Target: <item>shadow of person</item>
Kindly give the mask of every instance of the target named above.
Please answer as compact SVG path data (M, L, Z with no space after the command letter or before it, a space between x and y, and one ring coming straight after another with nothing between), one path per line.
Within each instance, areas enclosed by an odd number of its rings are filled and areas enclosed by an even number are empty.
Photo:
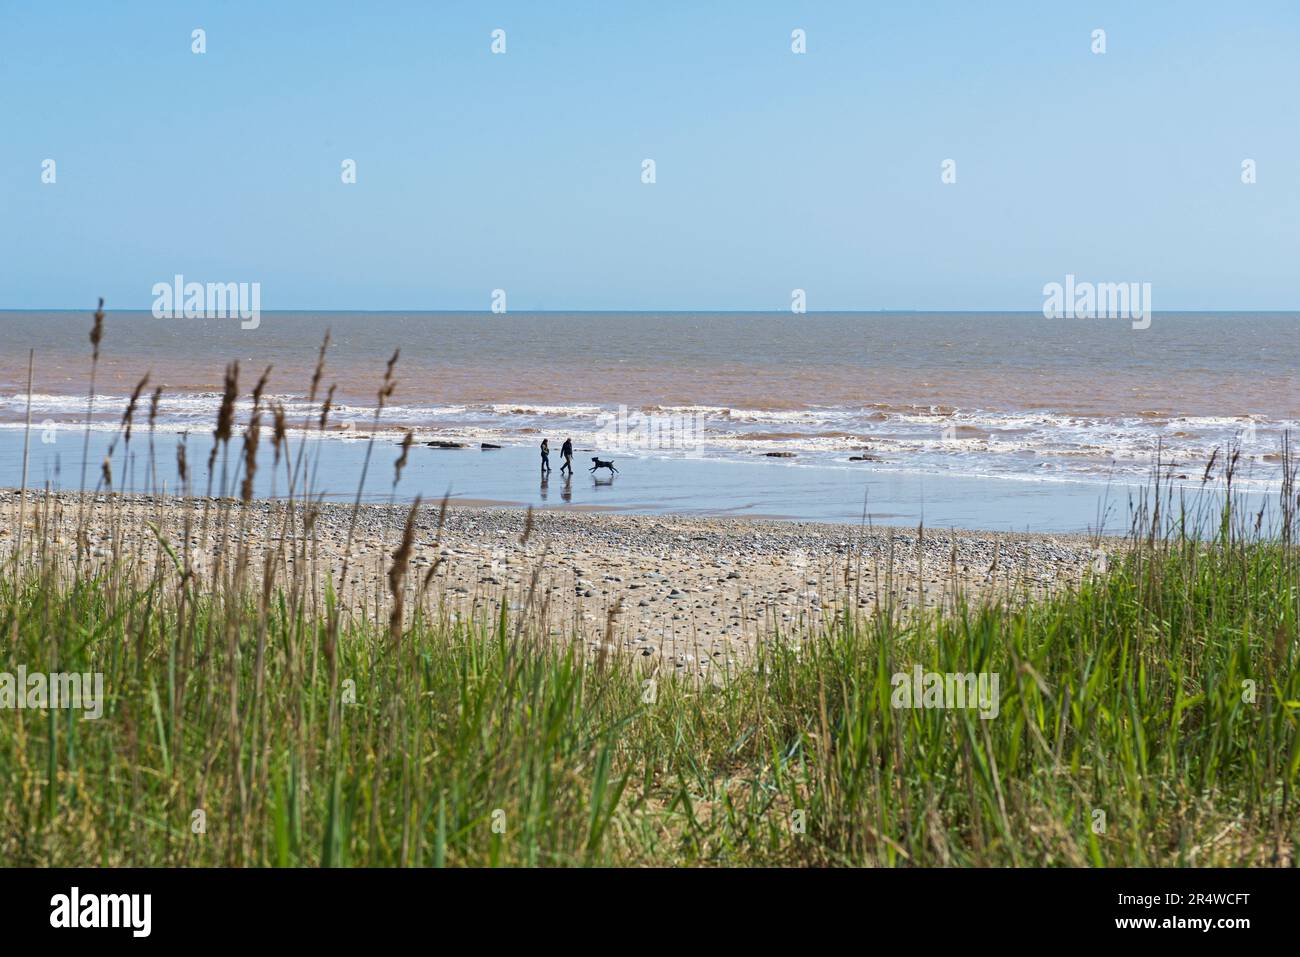
M548 496L548 475L543 472L540 482L540 488L539 492L541 500L545 501Z
M567 503L572 501L572 496L571 481L572 477L571 473L566 475L565 481L561 491L562 500Z

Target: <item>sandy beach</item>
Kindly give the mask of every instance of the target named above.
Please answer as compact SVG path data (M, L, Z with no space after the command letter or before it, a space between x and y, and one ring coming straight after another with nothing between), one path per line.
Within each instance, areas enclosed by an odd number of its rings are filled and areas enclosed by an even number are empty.
M411 561L413 583L433 572L425 601L454 620L497 615L503 600L516 612L531 601L552 638L580 637L592 650L632 654L648 666L707 677L750 659L757 644L796 627L831 620L848 605L867 613L891 601L899 610L942 606L959 589L990 600L1016 600L1073 584L1096 560L1096 542L1082 535L1040 535L714 518L625 515L576 510L527 512L521 509L449 506L439 527L440 503L425 503L417 516ZM189 518L191 562L202 583L218 552L232 553L242 541L249 549L248 567L256 577L279 544L285 506L280 500L233 507L229 521L217 522L218 500L99 495L90 498L88 560L104 564L117 556L143 557L137 568L149 569L158 554L152 524L181 552ZM284 548L277 568L282 576L306 560L309 577L320 585L327 571L337 584L348 565L341 592L354 611L383 622L387 613L387 572L410 511L407 505L364 505L359 508L350 556L346 549L352 506L327 502L319 506L311 546L301 558ZM60 561L74 560L77 495L27 493L28 535L39 515ZM18 492L5 492L12 519L0 533L0 551L7 553L14 540ZM1112 553L1121 540L1107 539L1101 545ZM205 509L210 514L205 544L203 529Z

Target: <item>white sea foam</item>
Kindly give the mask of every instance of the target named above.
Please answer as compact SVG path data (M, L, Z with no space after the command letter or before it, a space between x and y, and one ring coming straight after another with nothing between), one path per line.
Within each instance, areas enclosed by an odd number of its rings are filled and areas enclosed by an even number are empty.
M1065 477L1140 476L1148 474L1158 451L1163 462L1190 473L1203 466L1215 450L1239 445L1244 461L1274 470L1283 432L1299 428L1294 420L1272 421L1262 416L1094 416L1039 410L999 410L935 408L889 408L878 405L768 410L705 405L645 406L643 413L692 416L703 426L691 448L650 451L654 455L747 458L771 452L795 452L796 460L773 460L792 465L847 463L852 456L869 456L871 468L964 474L1040 477L1048 473ZM540 436L571 437L582 447L597 447L612 407L589 403L549 404L500 402L484 404L390 405L378 419L381 431L415 428L419 439L445 438L468 442L531 444ZM210 431L221 401L219 392L163 394L156 425L161 432ZM30 397L32 427L85 428L86 396L37 392ZM345 438L370 433L375 425L373 406L340 402L330 409L330 434ZM291 431L316 431L320 407L299 395L269 395L263 403L283 405ZM95 397L93 430L117 429L128 400L124 394ZM0 394L0 429L23 429L28 409L27 394ZM136 430L147 429L148 397L136 409ZM238 420L246 421L252 407L247 397L237 404Z

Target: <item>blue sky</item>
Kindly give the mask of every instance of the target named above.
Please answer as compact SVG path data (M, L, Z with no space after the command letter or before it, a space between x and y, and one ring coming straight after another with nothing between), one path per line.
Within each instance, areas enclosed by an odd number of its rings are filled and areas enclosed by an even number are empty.
M263 309L487 309L492 289L505 288L511 309L785 309L794 288L806 289L809 309L1040 308L1043 284L1065 278L1152 282L1155 309L1300 309L1300 6L1292 2L1145 3L583 2L64 2L0 3L0 308L83 308L103 294L112 308L149 308L152 285L182 272L190 281L260 281ZM791 29L806 29L808 53L790 52ZM492 29L506 30L507 54L490 53ZM342 184L339 164L356 159L358 183ZM1258 183L1242 185L1241 161L1256 160ZM940 162L957 161L957 183L940 183ZM207 53L191 53L191 30L206 29ZM41 162L57 161L57 183L41 184ZM1090 52L1093 29L1106 29L1106 54ZM644 158L656 160L657 183L640 182Z

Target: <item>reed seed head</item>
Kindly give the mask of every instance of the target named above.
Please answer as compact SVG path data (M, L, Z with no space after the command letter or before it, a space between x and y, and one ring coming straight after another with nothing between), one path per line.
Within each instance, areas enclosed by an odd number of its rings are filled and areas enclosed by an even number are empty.
M98 301L98 307L94 315L94 319L89 338L92 345L92 362L98 362L100 346L103 335L103 327L105 315L103 309L104 301L101 296Z

